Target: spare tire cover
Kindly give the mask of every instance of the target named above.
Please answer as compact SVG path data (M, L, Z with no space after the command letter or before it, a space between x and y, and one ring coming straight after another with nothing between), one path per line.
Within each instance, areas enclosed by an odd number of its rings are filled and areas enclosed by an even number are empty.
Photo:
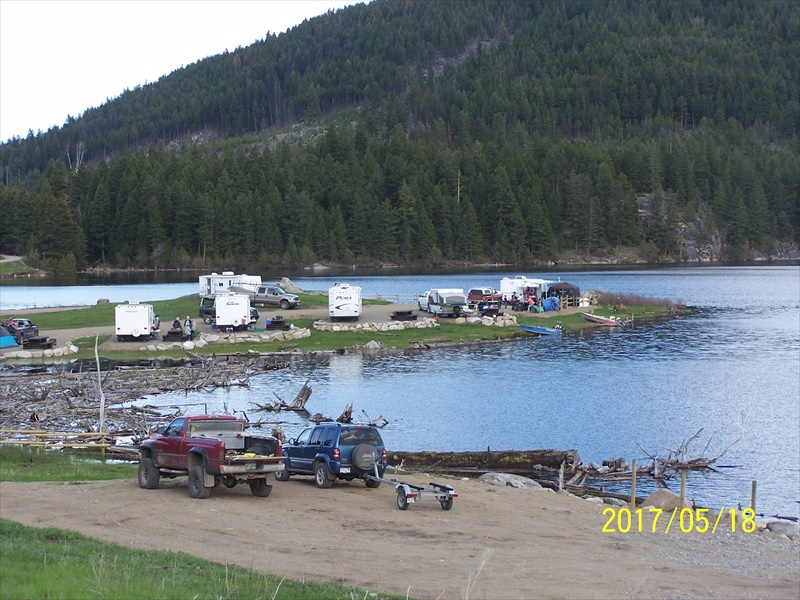
M380 456L375 446L368 444L360 444L352 451L351 461L357 468L363 471L372 471L374 463L378 460Z

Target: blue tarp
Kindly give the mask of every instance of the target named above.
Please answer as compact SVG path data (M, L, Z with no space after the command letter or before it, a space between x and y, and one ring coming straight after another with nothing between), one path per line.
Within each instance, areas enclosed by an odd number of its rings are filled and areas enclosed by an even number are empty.
M542 307L545 312L557 310L560 310L561 306L560 300L556 297L548 297L542 300Z

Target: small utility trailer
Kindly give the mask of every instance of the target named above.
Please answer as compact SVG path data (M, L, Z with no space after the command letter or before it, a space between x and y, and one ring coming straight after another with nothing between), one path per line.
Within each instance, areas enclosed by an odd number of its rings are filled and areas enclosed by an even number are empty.
M432 497L439 501L443 510L450 510L453 505L453 501L458 495L452 486L439 484L430 482L429 487L417 486L412 484L381 478L378 473L377 462L374 466L374 475L364 475L365 478L385 484L394 486L396 490L396 499L397 507L401 510L406 510L410 504L427 497Z

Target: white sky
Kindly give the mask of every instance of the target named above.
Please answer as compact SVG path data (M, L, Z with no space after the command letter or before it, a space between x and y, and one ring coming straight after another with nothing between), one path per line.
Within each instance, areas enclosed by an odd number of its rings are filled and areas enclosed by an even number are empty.
M0 0L0 144L15 136L26 138L29 129L35 133L63 125L68 116L77 117L89 108L95 107L138 85L153 82L175 70L204 58L249 45L264 38L267 32L280 33L308 19L358 2L354 0L252 0L248 1L190 0L105 0L85 1L63 0Z

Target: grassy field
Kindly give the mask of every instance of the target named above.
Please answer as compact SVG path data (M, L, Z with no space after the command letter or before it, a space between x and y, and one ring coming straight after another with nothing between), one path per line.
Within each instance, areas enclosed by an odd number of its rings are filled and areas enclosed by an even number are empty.
M16 261L0 262L0 277L5 277L20 273L29 273L37 271L25 263L23 260ZM0 260L6 257L0 254Z
M258 573L243 568L206 561L183 553L135 550L112 544L102 543L74 532L51 528L39 529L0 519L0 599L33 598L73 599L78 598L176 598L240 599L260 598L283 599L326 599L399 598L330 584L291 580ZM1 446L0 451L0 481L86 481L136 477L136 465L100 460L98 455L52 451L35 454L32 450L18 446Z

